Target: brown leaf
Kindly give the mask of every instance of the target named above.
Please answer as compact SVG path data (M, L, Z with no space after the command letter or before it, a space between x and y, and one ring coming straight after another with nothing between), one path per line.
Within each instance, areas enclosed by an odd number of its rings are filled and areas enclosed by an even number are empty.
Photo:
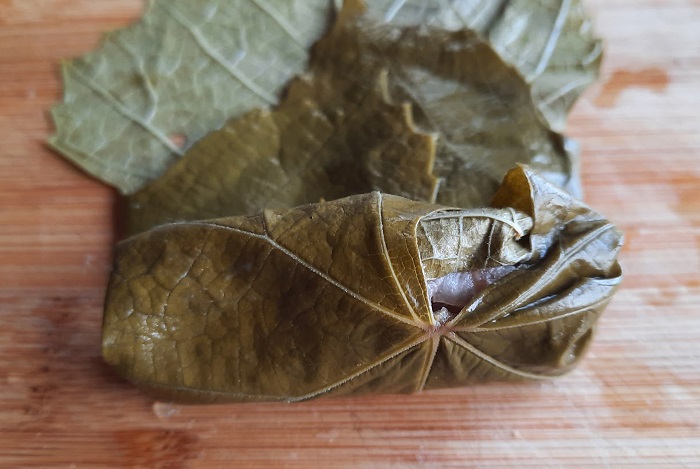
M490 43L468 28L451 31L423 26L399 28L391 24L375 23L365 20L356 30L363 67L387 64L391 95L396 100L407 100L413 104L415 122L420 129L439 134L434 174L441 180L436 199L441 204L462 207L482 207L488 203L506 172L518 163L527 164L554 184L578 195L577 165L564 137L553 131L541 117L541 113L532 97L531 86L514 67L503 61Z
M585 88L598 78L602 54L602 42L594 34L591 20L586 14L582 0L430 0L372 0L369 4L369 13L388 23L406 26L425 24L453 31L469 27L484 36L505 61L513 65L532 87L532 96L541 112L553 129L560 131L564 128L568 112Z
M259 110L232 121L196 144L182 161L170 168L164 176L130 198L129 231L135 233L168 221L212 218L228 214L250 214L265 208L289 207L371 191L380 187L397 195L430 199L435 191L436 179L431 173L434 156L434 137L417 131L411 122L410 107L389 103L382 88L385 76L377 75L375 81L343 83L343 76L330 69L327 73L317 74L313 81L301 78L294 81L284 102L275 111Z
M620 281L620 269L615 259L621 241L619 232L598 214L523 167L509 172L490 209L458 210L376 193L289 209L267 210L257 215L164 225L119 243L107 296L103 330L103 355L123 375L161 398L195 402L269 400L297 401L323 395L377 392L410 392L487 380L539 379L556 376L570 369L582 355L598 316ZM453 289L468 288L458 304L435 301Z

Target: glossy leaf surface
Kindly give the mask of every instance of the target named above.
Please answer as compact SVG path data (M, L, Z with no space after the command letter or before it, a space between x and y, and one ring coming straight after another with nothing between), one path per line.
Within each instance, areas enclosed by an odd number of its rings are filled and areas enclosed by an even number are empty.
M620 269L615 259L621 241L618 229L580 202L523 167L508 173L490 209L457 210L375 193L289 209L266 210L257 215L164 225L119 243L107 297L103 329L103 355L122 374L159 397L194 402L265 400L297 401L323 395L381 392L411 392L488 380L541 379L567 372L581 357L597 319L620 280ZM513 266L502 278L476 288L465 303L446 308L431 301L427 282L455 272L467 273Z

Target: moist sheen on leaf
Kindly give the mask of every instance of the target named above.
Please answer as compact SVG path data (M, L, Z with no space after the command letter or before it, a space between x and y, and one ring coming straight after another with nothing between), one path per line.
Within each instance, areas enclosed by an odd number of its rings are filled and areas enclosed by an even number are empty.
M363 3L348 0L331 32L314 47L309 73L293 81L285 100L275 111L260 110L233 121L202 139L161 178L130 198L129 229L134 233L165 222L254 213L264 208L289 207L376 190L415 199L462 207L482 207L488 203L506 172L517 163L526 163L557 184L575 192L577 177L563 138L542 122L531 97L529 85L491 49L490 45L470 30L451 32L440 29L389 26L362 19ZM378 76L396 103L408 103L410 107L388 104L386 96L380 99L376 84ZM437 137L437 154L432 146Z
M404 393L491 380L543 379L560 375L576 365L591 338L596 321L619 282L621 273L616 257L622 238L615 227L583 204L522 166L508 173L490 208L465 210L447 208L374 192L325 203L262 212L256 215L163 225L119 243L106 301L103 328L103 356L119 373L160 398L194 402L278 400L295 401L331 394ZM471 278L464 295L446 296L442 279L453 274Z
M456 30L468 27L484 35L505 61L514 65L532 86L532 94L543 115L555 130L563 130L567 113L585 88L598 78L602 54L602 43L593 33L592 23L586 14L581 0L392 0L375 0L369 3L370 13L388 23L405 26L425 24L450 30Z
M332 8L331 0L205 0L155 0L150 3L141 21L127 28L108 34L98 50L63 65L64 99L52 111L57 130L49 144L83 169L128 195L159 176L185 153L186 148L209 131L219 127L228 119L251 109L277 103L279 92L289 79L305 68L310 47L325 31Z

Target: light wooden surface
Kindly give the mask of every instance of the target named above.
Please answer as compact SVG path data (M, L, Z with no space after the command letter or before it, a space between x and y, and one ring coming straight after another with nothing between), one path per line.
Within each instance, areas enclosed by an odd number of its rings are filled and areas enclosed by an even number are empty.
M489 385L420 395L334 399L291 405L270 404L187 407L153 402L114 375L99 357L99 329L104 288L110 264L115 194L52 153L43 143L51 128L45 112L59 97L58 60L84 53L96 44L100 32L124 25L139 15L141 0L0 0L0 466L7 467L403 467L578 466L617 467L631 463L657 467L700 467L700 1L661 0L592 0L587 3L608 46L602 81L588 92L571 117L569 131L583 146L583 178L588 202L625 229L626 243L622 258L626 276L624 286L600 322L599 334L587 359L577 371L555 382L511 385Z

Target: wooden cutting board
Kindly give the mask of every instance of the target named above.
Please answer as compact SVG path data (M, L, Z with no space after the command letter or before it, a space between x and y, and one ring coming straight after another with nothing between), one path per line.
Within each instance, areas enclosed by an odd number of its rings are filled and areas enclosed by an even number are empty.
M583 180L588 202L622 227L627 237L622 259L626 274L624 286L601 320L598 337L582 367L564 378L547 383L489 385L417 395L330 399L292 405L260 404L190 407L154 402L115 376L98 355L101 308L113 241L115 192L88 177L47 149L44 143L51 128L45 113L60 96L58 60L84 53L96 45L100 33L126 24L139 16L142 0L0 0L0 466L7 467L399 467L584 466L617 467L631 463L653 467L700 467L700 2L687 0L589 0L587 4L608 47L602 80L578 103L567 131L583 145Z

